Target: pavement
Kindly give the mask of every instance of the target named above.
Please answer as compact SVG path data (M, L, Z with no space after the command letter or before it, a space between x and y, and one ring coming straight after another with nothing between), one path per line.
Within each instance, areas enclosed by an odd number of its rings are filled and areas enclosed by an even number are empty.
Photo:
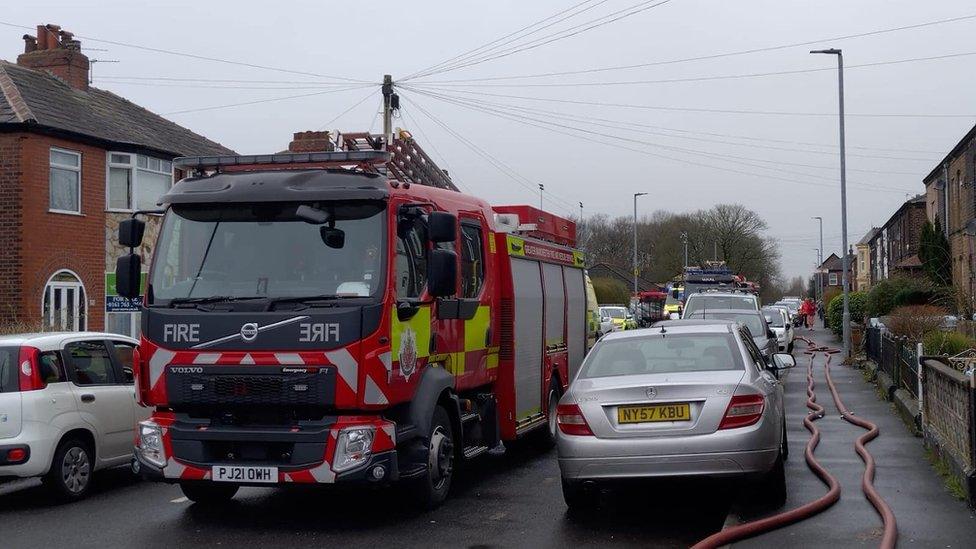
M839 353L832 361L831 374L843 402L852 413L878 424L880 435L866 446L876 460L875 486L894 512L898 526L900 547L972 547L976 536L976 517L966 504L950 495L926 458L922 443L902 421L890 403L880 399L875 385L864 380L861 370L841 364ZM821 354L814 362L816 401L825 407L826 416L816 422L821 432L821 441L815 453L818 460L838 479L842 489L840 501L821 514L785 528L734 544L735 547L785 547L791 544L806 548L877 547L882 532L881 520L861 491L863 463L854 451L854 441L866 431L841 419L824 378L824 359ZM787 468L788 498L781 510L754 510L740 500L733 509L730 524L797 507L824 494L827 488L807 468L803 454L809 435L801 422L805 415L806 367L809 360L803 353L806 344L798 343L794 352L798 365L785 380L790 456ZM840 341L828 331L799 329L797 334L825 345L841 347Z
M301 546L398 547L686 547L728 525L798 506L822 495L826 489L806 467L802 454L809 435L800 422L805 414L805 358L802 344L797 346L798 367L785 377L791 455L787 464L788 500L782 509L753 507L748 486L707 481L642 483L601 494L601 509L583 518L568 514L562 500L555 452L530 440L511 446L502 458L482 458L459 472L448 503L433 512L416 511L396 489L243 489L230 504L210 507L190 503L176 486L136 481L124 468L97 474L95 491L87 500L71 505L54 505L36 480L0 484L0 547L14 549L64 545L68 540L74 548L137 547L142 549L199 546L297 547ZM848 409L877 423L882 435L868 446L877 459L876 485L897 515L900 547L968 547L976 536L976 519L964 503L953 498L925 459L922 445L857 370L835 363L831 371ZM818 398L828 415L818 422L823 437L816 454L842 485L841 501L817 517L734 545L738 547L877 547L882 522L859 490L863 464L853 450L853 441L864 431L840 419L823 378L822 359L818 359L815 372ZM800 330L800 334L827 344L836 342L826 332Z

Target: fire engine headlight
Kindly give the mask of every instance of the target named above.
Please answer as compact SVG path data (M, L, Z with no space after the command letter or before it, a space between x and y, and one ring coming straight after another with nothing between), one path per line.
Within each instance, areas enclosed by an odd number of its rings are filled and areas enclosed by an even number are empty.
M342 472L365 464L370 457L375 431L373 427L360 426L346 428L339 432L332 468L336 472Z
M162 428L158 425L150 421L144 421L139 423L139 452L143 458L148 462L159 467L164 467L166 464L166 457L163 442Z

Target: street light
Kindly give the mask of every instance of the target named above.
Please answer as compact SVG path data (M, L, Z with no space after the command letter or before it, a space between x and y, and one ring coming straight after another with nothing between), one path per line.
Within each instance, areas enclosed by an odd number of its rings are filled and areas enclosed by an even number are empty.
M634 209L633 236L633 273L634 291L635 297L638 292L638 266L637 221L637 198L649 194L647 193L634 193L633 198Z
M846 173L845 126L843 67L843 55L841 49L826 49L824 50L812 50L810 54L825 54L837 56L838 66L839 136L841 190L842 249L842 279L843 301L843 315L842 320L844 354L849 357L851 353L851 334L849 300L849 261L847 233Z
M823 218L820 216L814 216L810 219L814 219L819 221L820 233L820 242L818 254L818 262L817 281L818 285L814 296L819 300L822 299L823 288L822 279L822 274L819 272L823 262Z
M544 185L540 183L538 184L540 199L540 210L543 210L543 199Z

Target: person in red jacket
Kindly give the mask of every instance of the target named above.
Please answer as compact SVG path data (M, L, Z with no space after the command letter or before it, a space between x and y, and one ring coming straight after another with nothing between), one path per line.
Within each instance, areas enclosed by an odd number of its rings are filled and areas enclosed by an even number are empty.
M799 312L802 316L805 325L808 329L812 329L814 323L816 311L813 300L808 297L800 306Z

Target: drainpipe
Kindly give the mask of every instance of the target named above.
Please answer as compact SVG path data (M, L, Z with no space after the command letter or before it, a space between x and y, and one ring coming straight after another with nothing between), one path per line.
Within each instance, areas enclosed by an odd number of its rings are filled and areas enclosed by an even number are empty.
M948 198L949 189L948 168L948 162L943 163L943 178L944 184L943 195L943 211L944 215L943 220L944 227L943 228L946 238L949 239Z

